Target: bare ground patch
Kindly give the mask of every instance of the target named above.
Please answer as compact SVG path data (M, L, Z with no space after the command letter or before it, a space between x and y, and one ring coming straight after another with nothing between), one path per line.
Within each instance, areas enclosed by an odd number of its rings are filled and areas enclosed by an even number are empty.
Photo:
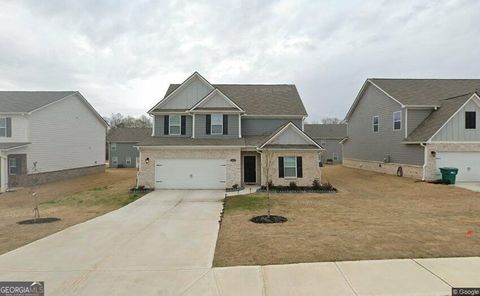
M214 262L215 266L282 264L304 262L357 260L374 259L467 256L480 256L480 194L455 187L423 183L416 180L337 166L328 166L323 171L324 180L328 180L340 191L336 194L277 194L272 196L273 207L272 214L286 216L289 222L281 224L256 224L249 221L253 216L267 213L265 194L254 194L247 196L226 198L224 215L218 238Z

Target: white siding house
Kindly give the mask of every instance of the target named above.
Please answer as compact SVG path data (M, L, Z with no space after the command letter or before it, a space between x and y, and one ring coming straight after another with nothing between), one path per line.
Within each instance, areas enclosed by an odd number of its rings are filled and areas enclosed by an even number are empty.
M38 182L46 182L61 178L95 172L104 170L106 133L107 124L103 119L79 92L0 92L0 129L2 120L8 121L8 135L3 136L0 131L0 152L2 161L0 166L2 192L10 187L25 186L30 182L32 174L39 174Z

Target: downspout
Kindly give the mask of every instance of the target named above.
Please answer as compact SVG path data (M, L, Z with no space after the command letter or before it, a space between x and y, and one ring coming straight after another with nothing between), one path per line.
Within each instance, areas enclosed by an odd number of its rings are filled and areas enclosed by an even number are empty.
M425 181L426 179L426 171L427 157L428 159L427 152L426 143L420 143L420 146L424 148L424 163L422 167L422 181Z

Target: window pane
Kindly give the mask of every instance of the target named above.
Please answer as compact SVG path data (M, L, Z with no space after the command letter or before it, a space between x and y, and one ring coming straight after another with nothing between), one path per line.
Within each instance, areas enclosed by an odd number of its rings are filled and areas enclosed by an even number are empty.
M373 118L373 124L378 124L379 120L380 119L376 116L374 117Z
M6 128L6 118L0 118L0 128Z
M468 129L476 129L476 112L472 111L468 111L466 112L465 113L465 128Z
M401 112L394 112L394 120L396 121L400 121L401 119Z
M284 167L295 167L296 165L296 161L295 157L284 157Z
M378 124L375 124L373 127L374 132L378 132L378 126L379 128Z
M394 123L394 129L399 130L397 129L401 129L401 122L398 121Z
M180 115L171 115L169 118L170 125L180 125L180 120L181 122Z
M284 176L287 177L296 177L296 168L285 167L284 170Z
M221 125L212 125L211 128L211 133L214 134L223 134L223 126Z
M180 134L180 126L170 126L170 134L176 135L174 134Z
M223 125L223 114L212 114L211 117L211 124L214 125Z
M0 128L0 137L6 137L6 129L4 128Z

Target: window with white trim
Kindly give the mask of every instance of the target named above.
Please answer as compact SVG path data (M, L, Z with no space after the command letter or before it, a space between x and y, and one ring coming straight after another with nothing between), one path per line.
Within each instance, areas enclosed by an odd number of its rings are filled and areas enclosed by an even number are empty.
M131 157L126 157L126 165L131 165Z
M401 111L395 111L397 112L393 112L393 130L399 130L401 129L401 125L402 115Z
M116 151L117 149L117 144L116 143L112 143L111 145L111 149L112 151Z
M6 137L7 135L7 119L5 118L0 118L0 137Z
M223 114L211 114L211 134L214 135L222 135L223 133Z
M169 118L169 134L172 135L180 135L181 133L181 116L179 115L170 115Z
M374 133L378 132L379 130L379 116L373 116L372 119L372 128Z
M113 165L117 165L118 163L118 157L117 156L113 156L112 159L112 163Z
M296 157L284 157L284 177L288 178L289 177L297 177L297 161Z
M9 174L12 175L16 175L17 173L17 159L12 157L13 158L9 158Z

